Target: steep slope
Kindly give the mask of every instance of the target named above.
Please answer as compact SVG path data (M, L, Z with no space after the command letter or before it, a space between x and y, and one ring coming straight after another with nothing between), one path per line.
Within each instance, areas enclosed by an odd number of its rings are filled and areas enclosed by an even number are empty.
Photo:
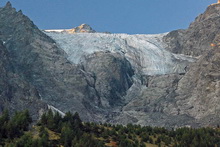
M201 125L215 125L219 124L219 80L219 38L220 40L218 24L220 24L219 20L220 4L209 5L207 10L197 18L195 22L193 22L187 30L179 30L171 32L163 38L167 43L167 49L173 52L195 56L199 56L198 60L190 66L186 68L186 75L166 75L147 77L145 81L147 87L140 92L140 95L125 106L122 114L118 117L116 121L120 121L124 123L127 121L143 124L147 123L153 125L180 126L185 125L189 125L197 127ZM209 46L214 42L214 47Z
M114 95L114 99L119 99L127 93L125 91L132 85L130 73L126 74L127 71L132 71L131 67L121 67L127 64L128 66L126 59L119 56L111 57L116 60L111 65L107 62L103 62L102 66L117 66L120 71L116 71L115 73L123 76L122 73L126 75L123 79L115 79L119 85L110 84L110 89L115 86L119 89L119 93L115 96L112 92L106 97L110 96L111 98L105 100L105 102L101 102L103 97L99 95L104 92L99 92L100 90L93 86L91 81L95 81L96 79L93 75L84 71L81 65L80 66L73 64L66 59L67 54L61 49L60 49L52 39L40 31L27 17L23 15L21 11L17 12L11 5L9 2L5 7L0 9L0 25L1 39L4 43L9 53L12 64L15 68L15 71L37 89L42 101L64 112L70 111L75 112L75 111L79 112L84 120L98 121L102 120L105 114L112 111L103 109L104 103L111 103L113 95ZM114 81L114 75L107 75L100 79L100 81L106 79L113 83ZM128 85L124 86L121 82L125 82L127 80ZM99 88L103 88L105 85L101 84ZM99 60L103 60L101 56Z
M205 126L217 126L219 123L220 103L219 105L220 97L220 73L219 69L220 61L220 46L214 47L209 47L207 52L206 52L194 63L188 67L188 70L185 75L180 75L174 74L153 76L149 76L145 78L144 83L147 87L142 88L136 98L131 100L123 109L121 114L116 116L113 120L113 122L120 122L124 124L129 123L135 123L144 125L147 124L159 126L164 126L168 127L173 126L179 127L185 125L189 125L194 127Z
M176 92L178 94L176 98L178 107L180 110L180 114L187 114L195 118L197 122L205 124L215 124L215 125L219 124L220 102L219 104L220 98L220 67L219 69L220 63L220 47L218 46L213 48L209 47L209 51L203 55L198 61L191 66L189 71L180 81L178 85Z
M83 99L81 95L86 92L87 83L82 72L79 71L76 67L69 63L69 61L65 59L65 53L56 46L54 41L47 36L43 33L25 16L20 11L18 12L8 3L5 7L0 9L1 14L0 19L1 24L0 31L2 35L2 40L4 41L9 53L12 63L15 68L16 72L18 73L34 86L35 86L40 95L42 100L47 103L51 105L55 106L59 105L61 110L65 110L66 107L70 108L71 111L71 104L75 102L77 108L72 108L72 109L76 111L82 112L86 115L85 108L82 103ZM77 90L76 94L73 92Z
M220 8L220 3L209 5L205 12L197 17L194 22L190 24L189 28L185 30L176 30L169 33L162 39L166 42L167 42L167 50L168 50L174 53L195 56L199 56L203 54L203 52L208 50L211 43L214 43L219 42L219 38L220 28L219 30L220 18L219 14Z
M33 117L34 120L38 119L40 114L47 108L46 104L40 101L40 97L39 94L36 89L16 73L15 74L14 69L12 65L8 56L8 53L2 42L0 42L0 58L1 56L0 65L1 72L0 75L0 113L5 109L7 109L11 112L17 111L25 109L28 109Z
M179 115L179 109L177 108L176 101L175 97L177 96L176 91L178 84L179 80L183 77L183 75L175 74L166 75L148 76L146 77L143 84L144 84L136 95L136 97L127 103L123 108L121 113L113 117L110 122L119 122L123 124L132 123L144 125L158 126L173 127L179 127L187 125L194 125L194 118L189 115L185 113Z
M89 55L85 57L84 56L84 60L82 64L83 68L86 72L90 73L94 76L94 80L93 87L95 88L98 95L101 101L101 106L104 108L108 108L111 106L115 106L120 105L124 102L122 100L124 99L121 97L126 95L126 91L130 88L133 83L132 79L131 78L134 74L134 72L132 68L130 63L122 56L120 54L114 53L115 54L109 53L98 52Z

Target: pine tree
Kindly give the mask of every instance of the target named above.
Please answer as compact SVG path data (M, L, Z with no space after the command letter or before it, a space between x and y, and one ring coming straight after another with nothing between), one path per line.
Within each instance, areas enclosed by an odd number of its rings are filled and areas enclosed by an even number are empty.
M49 145L49 136L47 131L43 133L39 141L39 146L46 147L50 146Z
M43 113L40 120L40 125L47 126L47 114L45 113Z
M67 122L74 123L73 118L73 116L71 112L69 111L68 111L63 118L63 122Z
M54 120L54 116L52 111L50 108L49 111L47 113L47 126L49 129L54 130L55 128Z
M54 116L54 130L58 132L62 131L61 130L62 124L62 117L61 116L57 111Z
M15 126L19 128L20 131L24 131L28 130L29 125L32 121L32 119L29 114L28 110L24 110L26 111L16 112L15 114L12 118L11 122L14 124L15 124Z
M78 113L76 112L73 116L74 124L74 128L76 129L80 128L78 129L82 129L82 125L83 127L82 122L80 118Z
M7 123L5 127L6 137L10 139L12 139L21 135L22 135L22 133L17 126L16 122L11 121Z
M7 124L10 118L9 119L9 114L8 110L4 110L1 116L0 117L0 138L5 138L7 135L6 130Z
M17 140L19 141L17 141L15 146L18 147L31 147L33 143L32 139L31 134L28 133L24 135L19 139Z
M0 117L0 122L1 126L0 126L1 128L2 124L7 123L9 120L9 114L8 110L4 110L1 116Z
M73 138L74 137L73 133L74 134L72 129L71 128L69 123L65 123L63 127L62 126L61 135L61 139L60 139L62 144L66 147L71 147Z

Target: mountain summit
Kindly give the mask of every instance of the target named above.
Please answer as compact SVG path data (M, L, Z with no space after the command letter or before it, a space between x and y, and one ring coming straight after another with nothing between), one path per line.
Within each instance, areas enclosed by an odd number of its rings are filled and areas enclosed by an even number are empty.
M66 32L71 33L95 33L96 31L91 28L88 24L81 24L81 25L72 29L68 30L66 30Z
M91 27L87 24L81 24L81 25L71 29L57 29L53 30L55 29L51 30L43 30L46 32L59 32L71 34L80 33L95 33L96 31L91 28L93 27Z

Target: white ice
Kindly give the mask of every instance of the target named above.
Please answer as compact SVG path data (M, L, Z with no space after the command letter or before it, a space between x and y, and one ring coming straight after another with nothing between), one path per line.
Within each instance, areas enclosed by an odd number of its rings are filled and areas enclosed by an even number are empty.
M45 32L48 36L52 37L61 48L66 52L68 56L68 60L76 64L80 63L81 60L84 55L92 54L92 53L100 51L104 51L117 52L125 56L135 69L137 73L137 71L147 75L163 74L174 73L180 73L184 72L184 68L187 66L188 62L192 62L195 60L187 56L174 54L165 50L165 43L163 43L162 39L165 34L145 35L139 35L117 34L95 33L82 33L70 34L62 32L57 31L49 31Z

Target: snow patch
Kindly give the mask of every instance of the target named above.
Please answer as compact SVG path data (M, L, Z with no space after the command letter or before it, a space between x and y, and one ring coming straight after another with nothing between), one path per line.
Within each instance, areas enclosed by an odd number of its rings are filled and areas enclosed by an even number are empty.
M47 105L49 110L50 109L51 109L53 113L58 112L63 118L65 115L65 113L64 113L58 109L51 105Z
M58 32L59 33L65 31L65 29L57 29L55 30L43 30L46 32Z

